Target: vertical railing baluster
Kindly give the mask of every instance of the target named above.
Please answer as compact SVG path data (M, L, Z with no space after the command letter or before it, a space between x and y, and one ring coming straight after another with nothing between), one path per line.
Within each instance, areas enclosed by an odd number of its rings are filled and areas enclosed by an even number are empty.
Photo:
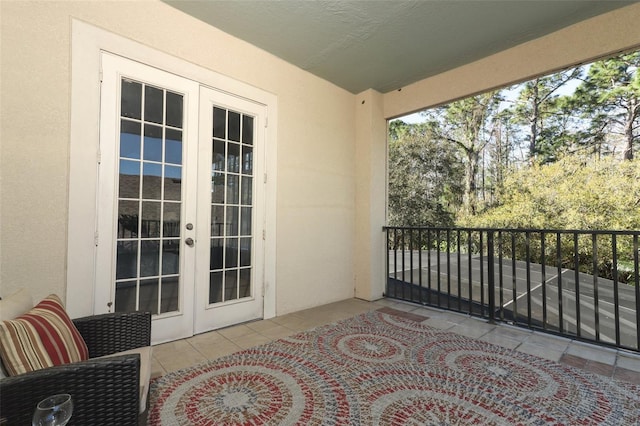
M502 233L501 229L498 233L498 240L499 262L499 300L500 320L504 321L504 291L503 268L503 256Z
M479 249L480 279L480 316L484 318L485 304L484 295L485 291L484 272L484 261L483 238L483 232L481 229L479 232Z
M419 299L420 303L424 303L424 293L422 275L423 272L422 267L422 228L418 228L418 265L419 295Z
M437 229L436 233L437 247L437 297L438 307L441 307L441 261L440 250L441 238L440 229Z
M599 311L599 306L598 283L598 259L597 238L597 234L592 232L592 257L593 279L594 303L594 310L595 332L595 337L596 341L600 341Z
M527 324L530 329L532 325L531 286L531 272L530 239L530 232L526 230L525 235L525 246L526 268L526 282L527 304Z
M640 249L638 239L638 234L633 235L634 264L635 286L635 300L636 324L636 349L640 352Z
M581 317L580 310L581 312L580 289L579 266L579 256L578 233L576 232L573 233L574 239L574 275L575 279L576 317L576 326L577 330L576 332L578 337L581 337Z
M487 262L488 284L489 311L488 315L489 323L495 323L495 281L494 270L495 266L494 253L494 236L493 231L488 231L487 236Z
M612 234L613 271L614 299L614 306L615 328L615 337L616 345L620 346L620 322L619 303L618 268L618 260L617 245L616 234Z
M545 251L546 236L544 231L540 232L541 248L541 274L542 296L542 319L543 329L546 330L547 328L547 315L546 284L546 249Z
M402 268L401 275L402 279L401 294L402 294L401 299L406 300L405 292L406 284L405 270L406 268L406 253L405 236L406 228L402 228L401 238L402 258Z
M431 236L431 229L429 229L427 233L427 241L428 253L427 262L428 274L427 278L429 291L428 290L429 297L429 301L431 305L433 304L432 300L433 296L432 279L431 274L432 274L431 267L431 255L432 251Z
M451 303L450 305L452 295L451 292L451 267L450 248L451 250L450 244L450 240L451 236L449 227L446 231L447 243L447 308L451 310Z
M385 265L386 263L385 287L385 291L386 295L390 295L389 279L390 273L390 242L389 244L390 236L390 232L389 228L383 228L386 236L386 260Z
M512 231L511 234L512 262L512 297L513 311L514 323L516 324L518 323L517 296L517 286L516 263L516 251L515 236L515 232Z
M411 301L414 301L415 288L414 283L414 276L413 243L414 243L413 236L414 232L413 228L409 228L409 251L410 285L410 293L409 297Z
M462 297L461 293L462 289L461 274L461 243L460 245L461 232L459 228L457 230L457 278L458 300L457 298L458 306L458 311L462 311Z
M556 236L556 251L557 273L558 295L558 308L559 316L558 321L559 331L562 335L564 331L563 309L563 305L562 272L562 258L561 237L561 233L557 231Z
M472 231L470 228L468 231L468 279L469 295L469 299L468 303L469 305L468 309L470 316L473 312L473 298L472 265Z
M394 260L394 292L393 290L394 296L392 297L397 298L398 296L398 260L397 256L398 242L398 229L394 227L393 234L393 238Z

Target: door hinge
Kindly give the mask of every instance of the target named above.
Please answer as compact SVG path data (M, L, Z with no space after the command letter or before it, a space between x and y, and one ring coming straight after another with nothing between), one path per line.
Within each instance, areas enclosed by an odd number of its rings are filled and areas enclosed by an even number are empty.
M264 127L267 128L268 126L268 116L267 118L266 116L265 121Z
M266 173L264 174L263 183L265 183L266 185L267 181L267 175Z
M94 234L94 242L95 246L98 246L99 242L99 235L98 231L95 231Z
M266 240L266 231L267 230L263 229L262 234L262 239L265 240Z
M100 164L101 164L101 151L102 150L98 149L97 154L97 163Z

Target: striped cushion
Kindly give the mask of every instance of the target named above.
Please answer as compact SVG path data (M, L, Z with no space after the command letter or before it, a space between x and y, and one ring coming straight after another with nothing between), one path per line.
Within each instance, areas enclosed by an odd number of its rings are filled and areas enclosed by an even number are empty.
M55 295L50 295L28 312L12 320L8 320L0 322L0 356L10 376L49 367L88 359L88 349L81 335L65 311L60 298Z

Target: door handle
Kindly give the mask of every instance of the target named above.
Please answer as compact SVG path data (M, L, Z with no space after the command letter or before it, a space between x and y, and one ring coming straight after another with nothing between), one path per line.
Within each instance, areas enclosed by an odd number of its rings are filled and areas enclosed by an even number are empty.
M194 241L193 238L189 237L185 239L186 246L187 245L191 247L194 245Z

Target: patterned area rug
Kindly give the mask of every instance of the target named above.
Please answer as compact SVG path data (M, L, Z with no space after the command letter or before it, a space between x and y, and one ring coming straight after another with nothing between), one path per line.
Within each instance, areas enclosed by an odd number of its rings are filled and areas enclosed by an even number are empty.
M219 425L223 424L266 425L448 425L466 424L489 425L637 425L640 418L640 386L613 380L512 350L425 326L411 320L375 311L250 349L187 369L165 375L152 383L148 425Z

